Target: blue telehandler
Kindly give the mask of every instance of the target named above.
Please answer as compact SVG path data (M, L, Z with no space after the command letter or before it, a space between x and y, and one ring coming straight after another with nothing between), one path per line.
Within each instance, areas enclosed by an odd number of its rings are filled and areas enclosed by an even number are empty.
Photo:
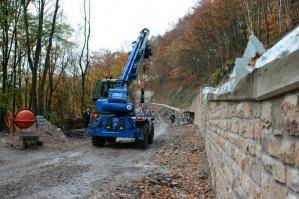
M132 43L132 48L125 66L119 79L106 78L97 82L93 95L93 99L96 103L96 111L99 115L99 117L91 126L88 132L88 136L91 136L92 144L98 146L103 146L106 141L111 142L115 142L117 138L135 138L136 144L143 148L147 148L147 146L153 143L154 137L154 118L141 112L136 113L135 110L134 104L129 102L129 86L132 81L137 79L140 66L143 60L149 58L151 55L151 50L148 43L149 31L148 29L143 29L140 33L140 35L136 41Z

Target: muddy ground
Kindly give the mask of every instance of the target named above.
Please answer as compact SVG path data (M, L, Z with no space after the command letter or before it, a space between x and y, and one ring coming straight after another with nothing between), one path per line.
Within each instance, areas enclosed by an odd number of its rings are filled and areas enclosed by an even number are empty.
M192 125L181 127L174 126L158 116L155 122L155 143L145 150L138 148L129 140L120 140L115 144L111 144L101 148L92 146L89 139L83 136L66 137L67 141L46 145L38 149L17 150L9 148L6 143L5 137L0 137L0 198L123 198L215 198L211 187L204 148L202 141L198 136L196 128Z

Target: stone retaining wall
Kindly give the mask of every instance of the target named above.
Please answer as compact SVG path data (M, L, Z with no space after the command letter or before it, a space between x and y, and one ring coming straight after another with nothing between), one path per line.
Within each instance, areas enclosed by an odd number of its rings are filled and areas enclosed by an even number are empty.
M198 97L195 113L195 122L199 125L202 130L202 135L205 139L205 144L211 170L213 182L218 198L299 198L299 92L293 92L293 93L260 102L254 101L245 101L221 102L213 101L205 106Z
M288 70L290 76L294 76L298 79L291 78L290 81L282 81L281 78L275 78L276 72L269 72L266 67L246 77L251 82L245 81L238 86L238 91L230 95L218 97L216 96L208 96L209 100L208 104L204 104L202 94L199 94L192 104L190 110L195 112L195 122L200 128L205 141L205 145L211 171L213 185L214 185L217 198L267 198L271 199L280 198L299 198L299 80L299 66L294 63L289 63L288 67L295 70ZM257 86L252 86L264 79L268 81L269 76L277 86L277 90L273 89L268 92L269 89L264 85L264 96L269 96L262 99L256 98L258 91ZM246 88L248 87L252 88L249 92ZM284 75L289 75L286 71ZM287 65L281 65L282 68Z

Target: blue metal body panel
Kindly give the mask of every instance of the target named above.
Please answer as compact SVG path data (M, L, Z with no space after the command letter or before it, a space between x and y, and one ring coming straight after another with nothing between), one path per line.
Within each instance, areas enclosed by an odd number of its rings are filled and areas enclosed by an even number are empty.
M107 99L98 99L96 103L96 112L99 113L107 112L110 113L123 114L127 114L132 111L133 111L134 107L133 104L129 103L123 104L125 103L109 103Z
M141 135L141 130L142 126L138 127L130 116L122 117L115 116L103 115L100 119L93 124L88 132L88 136L91 137L95 136L100 137L109 137L132 138L136 138L140 140L144 140L144 138L142 134ZM121 130L120 127L120 118L123 119L123 127ZM111 117L111 122L112 123L108 124L109 119L107 118ZM110 125L109 129L106 127Z
M116 88L114 89L109 89L108 100L109 103L127 103L128 94L128 90L126 89L122 89Z

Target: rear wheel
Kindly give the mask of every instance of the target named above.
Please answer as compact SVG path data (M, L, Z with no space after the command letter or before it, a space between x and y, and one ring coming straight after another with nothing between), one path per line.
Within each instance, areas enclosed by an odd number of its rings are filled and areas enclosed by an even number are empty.
M152 144L154 141L154 122L150 122L150 126L148 138L148 144Z
M114 144L116 141L116 137L108 137L110 138L106 138L107 142Z
M145 124L143 128L141 130L141 134L143 135L144 139L143 141L136 139L136 144L141 147L141 148L146 149L149 143L149 125L147 124Z
M104 146L105 142L105 138L101 137L97 137L95 136L93 137L92 138L92 144L95 146Z

